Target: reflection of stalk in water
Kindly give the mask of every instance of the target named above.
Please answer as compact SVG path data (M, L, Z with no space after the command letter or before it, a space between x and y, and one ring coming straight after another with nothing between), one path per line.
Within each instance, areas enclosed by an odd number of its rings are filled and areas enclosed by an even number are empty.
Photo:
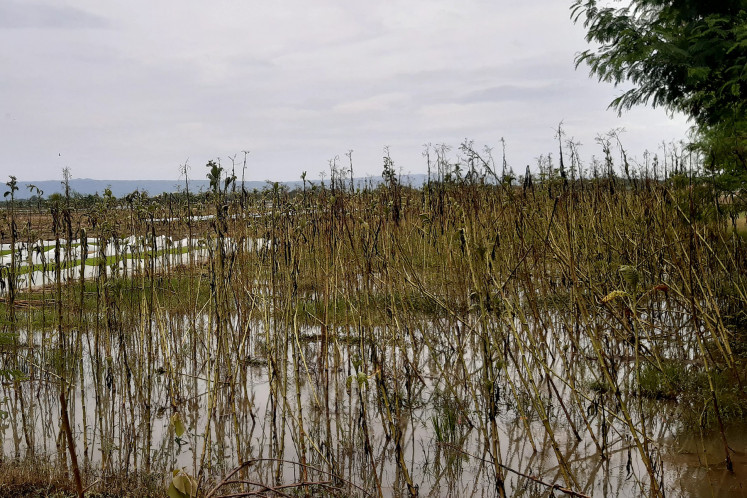
M90 464L87 415L87 408L85 392L86 386L85 374L82 360L78 362L79 370L79 387L81 407L82 434L83 442L83 464L84 468L88 468ZM81 262L78 285L80 289L78 304L79 310L77 320L79 324L85 323L84 311L85 307L85 265L88 254L88 249L86 232L83 228L80 235L81 247L80 258ZM81 357L83 352L83 344L82 340L83 334L82 327L78 327L76 338L76 348Z

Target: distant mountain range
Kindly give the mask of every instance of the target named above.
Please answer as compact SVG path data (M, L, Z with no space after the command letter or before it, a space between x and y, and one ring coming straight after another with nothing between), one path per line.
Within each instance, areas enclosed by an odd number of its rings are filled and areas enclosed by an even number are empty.
M186 186L183 180L105 180L83 179L71 179L69 184L72 191L84 195L103 194L106 188L110 188L114 197L122 197L135 191L146 192L151 196L155 196L165 192L169 193L184 191ZM31 181L18 180L19 189L16 193L16 199L27 199L36 193L29 190L28 185L33 185L42 190L45 198L54 193L64 193L64 188L61 181L57 180ZM419 186L426 182L426 175L420 174L401 175L401 183L415 186ZM197 192L209 190L209 180L189 180L189 186L190 192ZM262 189L273 183L268 181L249 181L244 183L244 187L249 191ZM381 177L355 178L355 186L368 185L377 185L382 182ZM291 189L299 188L304 184L300 181L279 182ZM312 180L306 184L320 184L321 180ZM0 190L4 192L7 188L3 186ZM240 181L237 186L241 186Z

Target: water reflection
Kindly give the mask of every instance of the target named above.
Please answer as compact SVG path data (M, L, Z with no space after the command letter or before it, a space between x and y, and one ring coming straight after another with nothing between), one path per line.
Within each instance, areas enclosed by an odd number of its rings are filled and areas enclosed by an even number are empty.
M575 359L569 362L557 337L543 334L546 363L521 351L516 341L486 357L483 341L487 332L450 319L422 321L419 328L394 331L387 328L292 326L292 322L232 318L225 326L226 335L216 337L214 316L155 313L151 320L143 308L126 323L113 328L92 315L82 322L87 328L67 330L62 352L56 330L20 333L18 349L3 355L3 367L17 372L3 383L2 430L4 458L19 458L29 454L64 455L59 428L59 374L70 381L71 417L83 466L104 472L140 470L168 474L173 468L220 477L243 461L258 459L246 472L255 483L292 483L333 474L347 494L361 494L355 486L387 496L407 495L410 482L421 495L447 496L466 495L497 496L501 480L508 496L547 496L553 484L590 496L640 496L650 493L650 477L630 429L612 394L592 387L595 378L588 340L577 337ZM636 436L648 446L659 483L668 493L681 496L742 496L747 452L746 426L731 427L727 435L736 471L728 474L723 465L723 445L717 432L692 433L677 417L676 404L628 398L632 419L647 423ZM622 386L629 382L630 361L620 360L616 368ZM174 420L177 415L184 421L186 432L177 437ZM625 345L607 345L622 359Z

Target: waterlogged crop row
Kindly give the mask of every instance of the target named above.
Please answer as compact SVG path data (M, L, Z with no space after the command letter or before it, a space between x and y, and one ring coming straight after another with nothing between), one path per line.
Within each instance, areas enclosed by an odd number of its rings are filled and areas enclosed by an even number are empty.
M747 306L747 246L707 204L708 186L693 180L692 188L642 177L583 180L552 177L516 184L481 179L474 162L460 165L471 177L445 176L449 163L433 164L440 176L420 189L405 187L391 171L384 185L353 190L334 174L331 184L290 192L277 185L252 195L235 189L215 163L210 169L215 181L208 197L101 199L102 206L56 211L59 241L36 243L48 257L50 246L67 248L74 278L63 281L61 265L51 264L50 283L28 293L20 285L3 295L2 408L3 451L6 458L44 456L86 484L120 475L151 475L174 496L245 496L262 492L355 496L475 495L698 496L719 491L708 484L718 475L724 488L740 485L741 452L745 450L745 310ZM79 278L83 247L132 264ZM34 250L11 257L18 269ZM196 220L193 214L210 212L211 219Z

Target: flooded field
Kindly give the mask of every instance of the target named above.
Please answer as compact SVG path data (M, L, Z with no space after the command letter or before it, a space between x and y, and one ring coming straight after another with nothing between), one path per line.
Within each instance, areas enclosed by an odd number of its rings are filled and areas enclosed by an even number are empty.
M566 186L559 183L525 189L479 184L447 185L414 191L395 184L353 193L334 188L290 194L277 188L240 200L217 188L204 207L217 213L194 234L190 215L175 217L156 199L141 209L150 215L123 217L113 210L100 210L96 225L85 233L75 226L91 214L70 210L61 231L74 236L21 246L22 236L4 247L1 422L3 461L43 457L98 488L112 475L149 474L182 496L314 495L331 496L746 496L747 448L745 242L719 223L698 221L682 211L680 193L649 182L622 187L599 181Z
M61 282L96 279L102 272L114 276L125 276L153 269L160 271L175 266L184 266L205 260L208 255L207 241L203 239L189 238L174 239L161 235L152 237L129 237L121 239L100 240L93 237L71 241L69 245L65 239L59 240L59 248L56 253L57 242L52 240L16 243L11 250L11 244L0 244L0 267L15 266L14 284L17 289L32 290L54 284L57 278L56 269L60 267ZM243 251L263 250L267 241L246 239L241 242ZM8 293L10 275L8 271L0 280L0 297ZM224 250L237 251L236 242L227 237L224 241Z

